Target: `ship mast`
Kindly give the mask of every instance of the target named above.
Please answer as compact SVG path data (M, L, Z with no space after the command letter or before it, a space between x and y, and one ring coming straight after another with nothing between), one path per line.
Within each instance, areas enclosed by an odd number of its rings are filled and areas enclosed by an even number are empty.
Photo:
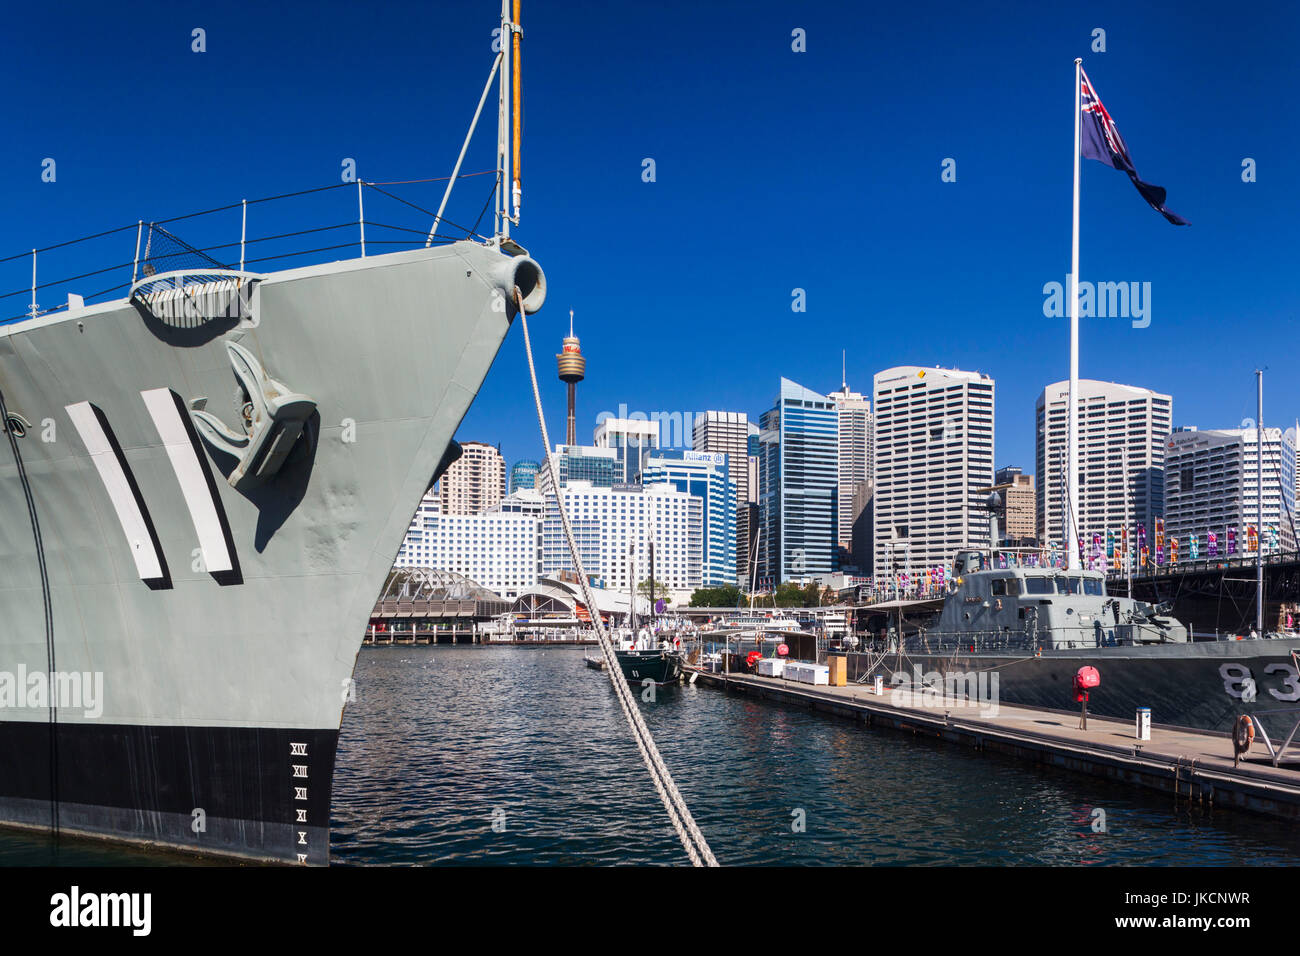
M522 33L520 25L521 0L514 0L513 19L510 10L511 0L502 0L501 16L498 40L499 48L452 173L449 179L426 241L426 248L432 245L471 141L494 79L498 79L498 136L496 166L497 187L494 193L494 242L499 245L510 244L509 229L511 223L518 225L521 205L521 71L520 48Z

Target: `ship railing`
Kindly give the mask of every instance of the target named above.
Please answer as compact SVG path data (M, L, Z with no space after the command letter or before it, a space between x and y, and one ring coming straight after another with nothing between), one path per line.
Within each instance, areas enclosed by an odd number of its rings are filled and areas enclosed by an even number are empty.
M487 243L495 241L477 231L487 205L472 226L459 225L442 215L437 232L430 235L429 224L437 217L424 193L430 187L440 194L449 177L394 182L351 181L239 202L153 221L145 220L0 258L0 286L14 291L0 291L0 324L32 319L96 303L132 298L147 305L149 295L158 298L170 323L188 323L196 313L195 296L208 296L207 305L232 309L244 319L249 280L276 270L471 239ZM486 176L495 193L496 170L457 175L458 180ZM175 290L178 277L185 294L161 295L167 282ZM235 282L236 294L225 286Z
M1051 637L1046 636L1046 627L1036 634L1032 632L992 630L948 632L922 629L902 636L902 648L905 653L918 653L927 655L1000 651L1017 651L1034 652L1044 649L1088 649L1123 646L1135 646L1142 643L1109 634L1114 628L1103 628L1100 637L1094 627L1081 625L1077 626L1055 626L1050 629ZM886 637L868 636L866 642L877 649L898 641L898 633L891 631Z

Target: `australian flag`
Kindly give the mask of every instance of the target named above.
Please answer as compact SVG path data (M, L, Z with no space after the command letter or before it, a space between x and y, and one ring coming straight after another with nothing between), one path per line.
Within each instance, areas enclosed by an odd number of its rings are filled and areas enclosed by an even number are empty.
M1096 160L1127 173L1137 190L1148 203L1174 225L1189 225L1189 222L1165 207L1166 189L1141 181L1137 174L1127 147L1115 123L1099 98L1087 75L1082 72L1081 98L1082 120L1082 156Z

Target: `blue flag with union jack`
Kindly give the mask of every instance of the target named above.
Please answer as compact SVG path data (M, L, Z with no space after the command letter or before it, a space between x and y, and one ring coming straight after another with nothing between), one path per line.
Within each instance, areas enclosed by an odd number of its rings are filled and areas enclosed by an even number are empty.
M1191 224L1165 206L1166 192L1164 188L1144 182L1138 177L1128 149L1115 123L1099 98L1087 75L1081 71L1082 156L1099 161L1127 173L1137 190L1147 202L1171 223L1177 225Z

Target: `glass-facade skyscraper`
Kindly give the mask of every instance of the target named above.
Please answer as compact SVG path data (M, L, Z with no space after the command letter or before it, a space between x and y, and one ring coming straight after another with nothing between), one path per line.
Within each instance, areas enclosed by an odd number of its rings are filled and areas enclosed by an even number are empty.
M702 584L706 587L732 586L736 581L736 481L731 477L728 456L724 454L674 449L647 451L642 466L642 482L645 487L665 483L702 500Z
M522 489L536 489L537 474L541 467L538 462L531 460L520 460L512 466L510 475L509 492L513 494Z
M761 539L758 545L761 583L769 587L791 579L805 579L839 570L837 546L839 503L839 435L837 410L833 400L782 377L776 405L760 418L759 495Z

